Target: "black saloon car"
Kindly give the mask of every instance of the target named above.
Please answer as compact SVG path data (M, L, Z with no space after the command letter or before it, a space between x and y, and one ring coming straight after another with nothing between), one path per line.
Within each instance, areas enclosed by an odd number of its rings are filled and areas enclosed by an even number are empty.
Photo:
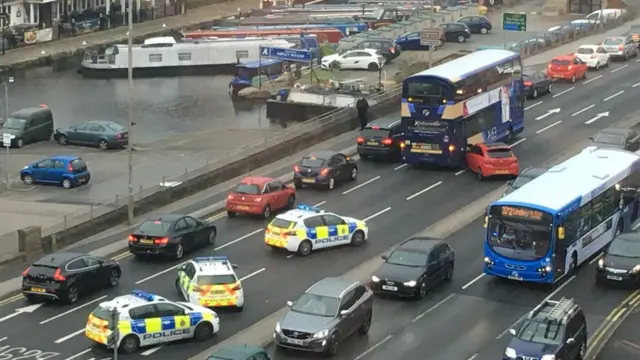
M89 121L78 125L72 126L66 129L57 129L52 137L61 145L80 145L93 146L102 150L106 150L116 148L122 148L128 144L128 131L123 126L111 121Z
M379 54L383 56L386 60L388 64L389 63L400 55L400 52L397 48L394 40L385 38L367 38L366 40L362 41L355 45L352 49L373 49L377 50Z
M380 157L391 160L395 160L400 159L401 151L400 145L402 141L401 137L402 133L400 127L400 120L389 118L383 118L371 122L362 130L357 138L357 151L361 159L366 159L370 157Z
M635 286L639 285L640 277L640 233L636 232L630 232L617 235L605 250L596 268L596 284L628 285Z
M47 255L34 263L22 273L22 293L27 300L32 301L41 299L60 300L65 303L71 304L76 302L80 296L108 287L113 287L118 284L121 274L120 264L113 260L84 254L65 252L60 252Z
M217 230L215 225L211 223L206 223L202 221L186 215L172 214L168 214L151 218L147 220L136 230L128 237L129 251L137 257L148 256L167 256L177 259L181 259L184 255L185 251L190 251L202 246L215 245L215 239L217 234Z
M528 69L523 70L523 76L524 92L528 98L536 99L540 94L546 93L550 93L552 89L552 79L548 77L544 72Z
M455 21L457 22L465 24L469 29L471 33L487 34L488 32L492 30L492 25L486 17L482 16L465 16Z
M640 141L640 137L636 131L630 129L620 128L605 128L593 137L590 138L593 145L603 148L610 148L627 150L634 152L639 149Z
M534 179L545 173L549 169L538 167L529 167L521 170L518 176L515 180L511 180L507 182L507 188L503 196L505 196L520 188Z
M335 188L336 184L340 182L356 180L358 172L358 166L356 161L341 153L333 151L318 151L306 157L302 158L300 162L294 166L294 175L293 179L295 187L300 190L304 185L322 187L331 190Z
M374 294L384 294L408 297L423 298L429 289L433 288L442 281L450 281L453 275L455 256L454 252L448 244L441 240L425 237L414 237L403 242L388 256L381 256L385 263L372 274L370 286Z
M471 37L471 32L467 25L463 23L459 22L454 22L450 23L445 23L438 26L443 28L446 41L449 42L454 42L463 43Z

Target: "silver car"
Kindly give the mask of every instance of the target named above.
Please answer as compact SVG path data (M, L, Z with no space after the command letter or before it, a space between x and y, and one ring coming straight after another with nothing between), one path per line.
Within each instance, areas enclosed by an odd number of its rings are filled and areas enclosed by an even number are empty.
M605 39L602 45L606 52L613 58L617 58L627 60L631 57L634 57L638 55L638 44L634 42L631 36L618 36Z
M368 333L371 325L373 309L373 294L366 286L359 282L340 278L325 278L312 286L295 302L286 302L290 309L276 324L274 335L275 342L278 348L285 348L310 352L324 353L326 355L331 356L337 353L338 345L356 331L363 335Z

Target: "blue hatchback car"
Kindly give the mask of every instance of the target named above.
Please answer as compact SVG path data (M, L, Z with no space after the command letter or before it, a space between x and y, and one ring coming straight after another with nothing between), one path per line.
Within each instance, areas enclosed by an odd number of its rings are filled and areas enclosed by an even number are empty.
M50 184L59 185L67 189L86 184L90 181L91 176L86 163L83 159L77 156L67 155L57 155L36 162L26 166L20 172L21 179L26 185L39 184Z

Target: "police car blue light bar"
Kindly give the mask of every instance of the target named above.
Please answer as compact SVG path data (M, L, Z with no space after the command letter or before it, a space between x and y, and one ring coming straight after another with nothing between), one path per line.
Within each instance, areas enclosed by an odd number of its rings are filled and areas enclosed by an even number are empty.
M195 262L208 262L223 261L227 261L229 257L225 256L211 256L209 257L197 257L195 258Z
M325 211L319 208L300 204L302 205L298 205L297 207L299 210L308 211L319 213L321 213Z
M135 289L131 291L131 294L137 297L148 301L152 301L158 298L157 295L151 294L141 290L137 290Z

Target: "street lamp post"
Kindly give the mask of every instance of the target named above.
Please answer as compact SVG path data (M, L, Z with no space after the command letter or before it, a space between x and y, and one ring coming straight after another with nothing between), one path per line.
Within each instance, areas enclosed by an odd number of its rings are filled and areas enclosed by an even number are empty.
M128 3L129 10L128 11L128 83L129 93L128 116L128 132L129 136L128 141L128 198L127 202L128 220L129 225L133 225L134 213L133 178L133 109L134 90L133 89L133 64L132 59L133 53L132 49L133 31L133 0L129 0Z
M10 112L9 109L9 89L8 84L13 83L15 78L9 77L7 81L2 83L4 85L5 95L5 122L8 121ZM9 150L10 146L6 146L6 152L5 167L7 170L5 171L6 175L6 186L8 190L10 186L10 174L8 170L9 154Z

